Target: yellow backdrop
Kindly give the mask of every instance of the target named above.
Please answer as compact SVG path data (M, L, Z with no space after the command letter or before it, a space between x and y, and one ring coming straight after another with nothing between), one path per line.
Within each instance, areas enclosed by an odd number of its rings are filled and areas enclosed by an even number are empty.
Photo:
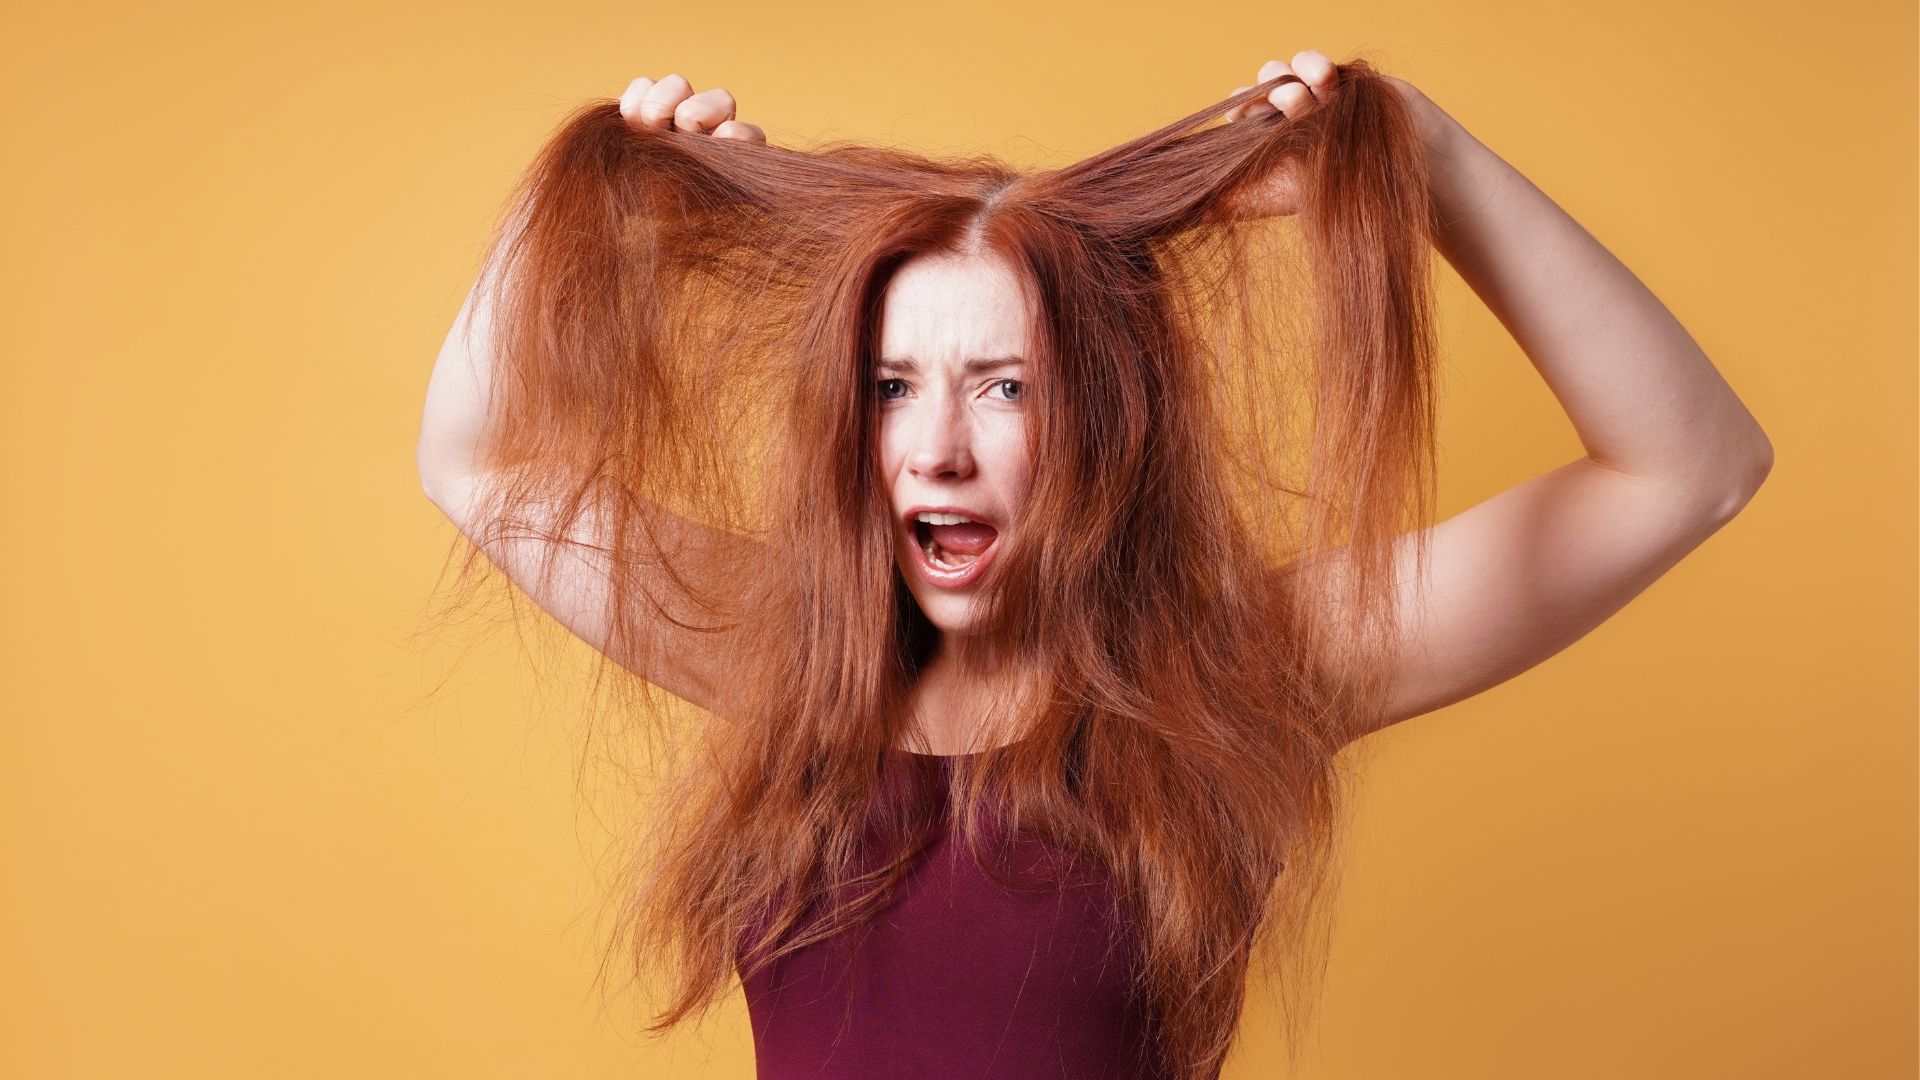
M1609 623L1543 666L1478 698L1382 732L1357 815L1324 1020L1307 1075L1317 1078L1911 1078L1916 1072L1916 16L1912 3L1382 1L1356 6L984 1L959 7L886 4L39 4L12 10L0 41L0 339L6 721L0 728L7 880L0 890L0 1073L12 1077L743 1077L753 1066L741 1000L705 1029L649 1045L591 994L594 824L577 811L568 707L529 693L538 671L510 639L493 639L456 670L457 636L410 640L452 531L418 489L412 453L428 373L506 188L569 108L645 74L727 86L776 143L853 136L1056 163L1106 147L1252 81L1260 62L1310 47L1407 77L1566 207L1671 306L1768 430L1778 465L1747 511ZM1449 514L1578 454L1573 432L1544 385L1490 313L1445 269L1442 511ZM1273 1014L1255 1004L1227 1080L1275 1075Z

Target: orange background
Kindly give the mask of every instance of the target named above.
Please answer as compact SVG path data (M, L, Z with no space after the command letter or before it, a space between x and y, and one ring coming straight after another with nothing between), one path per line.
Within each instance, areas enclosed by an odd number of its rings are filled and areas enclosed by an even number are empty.
M5 699L0 778L7 871L0 905L0 1073L15 1077L750 1077L751 1045L739 996L704 1030L644 1044L632 1009L591 997L593 858L602 835L574 793L575 726L512 639L414 638L452 530L419 491L412 454L428 374L507 187L573 105L673 71L729 89L776 143L851 136L1055 164L1107 147L1252 81L1260 62L1311 47L1409 78L1583 222L1673 309L1769 431L1777 467L1747 511L1607 624L1547 664L1489 693L1381 733L1357 811L1324 1020L1305 1075L1316 1078L1910 1078L1916 1074L1916 15L1912 4L1376 2L1353 7L986 1L955 8L884 4L113 4L16 7L0 40L0 329ZM1450 514L1579 453L1571 427L1512 339L1445 267L1442 513ZM1276 1075L1273 1017L1255 998L1227 1080Z

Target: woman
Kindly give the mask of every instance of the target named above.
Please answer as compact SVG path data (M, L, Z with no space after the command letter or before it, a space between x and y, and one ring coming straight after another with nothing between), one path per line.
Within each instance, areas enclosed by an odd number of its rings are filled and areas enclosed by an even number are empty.
M618 913L636 973L669 970L662 1031L722 997L738 971L752 1011L761 1076L1215 1076L1230 1046L1254 955L1269 945L1297 1035L1323 958L1348 744L1371 731L1473 695L1539 663L1601 623L1739 511L1770 469L1763 432L1668 311L1558 207L1407 82L1309 51L1262 67L1256 85L1142 137L1063 169L1022 172L985 156L939 160L872 146L781 149L736 116L731 96L672 75L576 112L529 170L433 374L418 457L425 490L473 542L462 575L490 563L612 664L715 715L634 845ZM1510 330L1567 411L1588 453L1446 520L1420 528L1432 496L1431 250L1438 249Z

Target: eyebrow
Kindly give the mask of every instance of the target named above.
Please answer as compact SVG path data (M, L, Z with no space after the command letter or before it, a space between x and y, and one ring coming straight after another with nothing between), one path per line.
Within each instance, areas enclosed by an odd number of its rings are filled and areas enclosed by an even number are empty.
M963 366L966 373L971 374L1002 369L1024 363L1024 358L1016 355L1009 356L972 358L967 360ZM919 363L911 357L882 357L875 361L876 366L907 372L918 372Z

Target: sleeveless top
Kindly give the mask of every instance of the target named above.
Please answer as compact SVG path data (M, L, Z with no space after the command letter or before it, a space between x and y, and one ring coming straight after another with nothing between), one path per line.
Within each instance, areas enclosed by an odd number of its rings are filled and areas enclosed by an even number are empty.
M884 753L881 790L919 795L935 809L930 844L915 857L887 907L869 920L782 957L742 983L751 1019L758 1080L856 1080L909 1077L924 1080L1166 1080L1171 1075L1158 1058L1155 1026L1133 985L1139 942L1116 913L1114 884L1103 868L1082 857L1050 887L1010 889L986 875L961 837L949 837L943 816L955 755L928 755L893 748ZM1055 866L1056 849L1024 834L1010 848L1016 870ZM988 842L981 857L991 858L1003 848ZM1005 836L989 822L989 837Z

